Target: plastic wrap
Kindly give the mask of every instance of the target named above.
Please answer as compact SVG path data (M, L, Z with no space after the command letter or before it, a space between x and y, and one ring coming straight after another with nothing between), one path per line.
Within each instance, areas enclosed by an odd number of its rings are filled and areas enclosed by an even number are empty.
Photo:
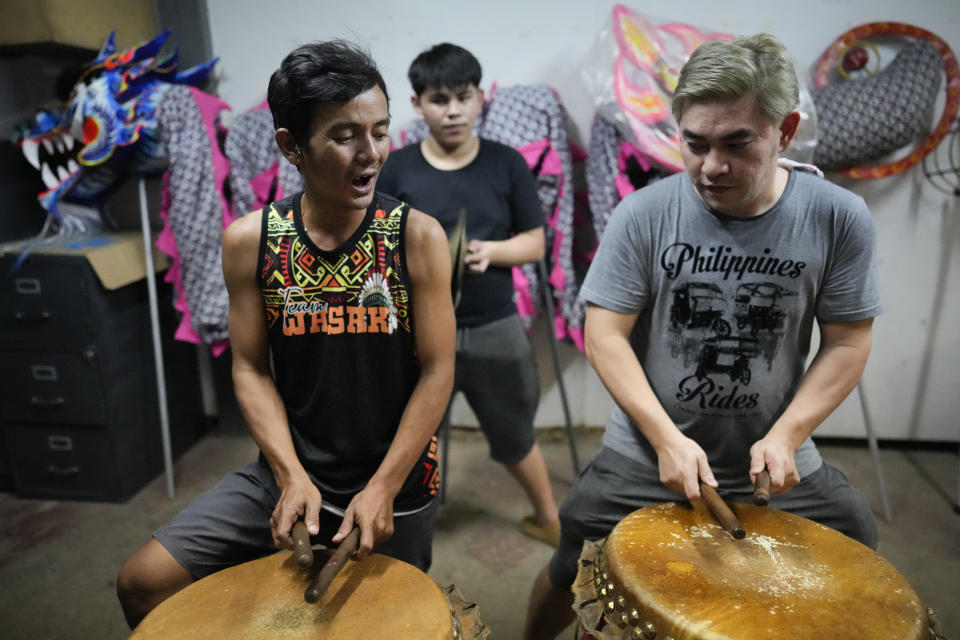
M697 46L710 39L732 39L733 35L714 32L690 25L651 17L621 5L616 5L583 65L582 74L588 91L593 98L596 114L617 127L625 138L665 168L675 171L682 170L678 125L671 112L671 102L681 68Z
M653 17L622 5L616 5L582 66L582 74L588 93L592 96L596 115L614 125L625 139L656 162L671 171L682 171L678 125L671 112L671 103L681 68L700 44L711 39L733 39L734 35L714 31L708 28ZM816 144L816 113L806 79L798 73L801 84L799 110L802 118L800 131L786 156L796 161L811 162Z

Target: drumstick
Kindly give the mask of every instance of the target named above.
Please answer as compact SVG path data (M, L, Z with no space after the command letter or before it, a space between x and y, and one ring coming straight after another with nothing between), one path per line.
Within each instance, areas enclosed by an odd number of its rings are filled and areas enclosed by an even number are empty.
M303 520L298 520L293 524L292 535L294 542L294 552L297 564L304 569L309 568L313 561L313 552L311 547L309 533Z
M757 474L755 482L754 503L758 506L767 506L770 502L771 498L770 493L770 476L768 471L765 469Z
M346 562L356 551L359 545L360 529L356 526L347 536L330 558L313 579L303 594L305 599L309 604L317 602Z
M736 539L741 539L745 537L745 531L735 515L729 507L711 486L701 482L700 487L702 496L711 512L726 530Z

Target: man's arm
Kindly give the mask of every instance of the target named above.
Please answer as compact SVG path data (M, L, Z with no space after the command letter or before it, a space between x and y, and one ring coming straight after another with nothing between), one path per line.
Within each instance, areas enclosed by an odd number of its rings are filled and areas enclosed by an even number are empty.
M267 461L282 493L270 520L274 542L278 548L292 548L291 529L297 518L303 515L310 533L317 534L321 501L320 492L311 481L295 453L285 410L271 375L269 360L269 347L263 300L256 278L260 233L261 215L252 213L233 222L223 234L223 270L229 296L228 324L232 355L232 377L239 406L248 424L253 437Z
M434 218L412 209L405 227L406 259L411 285L412 322L417 354L420 366L420 376L402 415L397 431L384 459L367 485L351 502L346 511L340 528L332 540L336 543L343 539L355 525L362 529L357 558L364 558L373 547L389 538L393 531L393 502L404 482L440 423L449 400L453 384L456 324L450 291L451 269L448 243L442 227Z
M545 255L545 237L543 226L519 233L506 240L493 241L471 240L468 245L468 251L465 261L471 273L483 273L490 265L505 267L509 267L539 260Z
M585 345L587 357L616 402L638 428L657 453L661 481L672 490L691 498L700 497L699 479L712 486L717 486L705 453L695 441L683 435L675 425L655 395L629 342L629 336L639 314L622 314L591 304L587 308L585 331Z
M820 346L795 395L781 416L777 419L766 436L751 447L751 480L755 481L756 475L766 467L770 474L773 493L785 493L800 481L794 458L795 451L840 404L858 383L865 367L872 343L872 318L856 322L820 323Z

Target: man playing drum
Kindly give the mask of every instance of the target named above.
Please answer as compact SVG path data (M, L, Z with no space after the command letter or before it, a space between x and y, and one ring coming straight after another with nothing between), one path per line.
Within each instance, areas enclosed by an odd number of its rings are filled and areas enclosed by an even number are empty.
M573 620L571 586L584 539L603 539L626 515L644 506L700 496L700 482L719 488L731 500L748 501L757 474L766 468L771 476L772 507L815 520L874 548L878 537L868 501L839 470L823 461L809 436L858 383L870 351L872 319L883 311L875 271L875 236L870 214L861 198L810 173L778 167L778 155L789 147L799 125L797 80L787 50L771 36L761 35L729 41L709 41L696 50L681 72L672 107L680 128L684 173L661 180L625 198L613 213L581 292L589 304L586 326L586 353L617 405L607 426L602 447L561 506L561 541L548 566L539 573L532 591L525 638L553 638ZM695 288L719 291L723 322L682 323L674 306L681 304L681 293ZM750 309L753 289L778 290L763 308ZM820 346L810 366L805 369L814 319L820 328ZM776 314L777 322L756 321L763 314Z
M389 153L389 108L385 83L370 57L347 42L307 44L290 53L269 81L268 99L276 130L275 139L284 157L303 174L304 190L235 221L223 235L223 270L229 294L229 322L235 392L261 454L258 461L232 474L154 533L154 537L124 564L118 576L118 594L128 621L134 627L154 606L198 578L293 545L291 529L299 518L319 543L338 543L356 526L361 530L358 559L374 550L428 570L438 481L435 433L445 410L453 381L455 322L450 291L451 270L447 239L437 220L375 190L378 174Z

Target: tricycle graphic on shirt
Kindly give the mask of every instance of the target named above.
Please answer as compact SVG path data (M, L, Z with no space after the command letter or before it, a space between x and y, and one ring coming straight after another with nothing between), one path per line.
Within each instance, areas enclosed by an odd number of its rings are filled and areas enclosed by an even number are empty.
M673 358L682 358L684 368L695 367L695 376L700 380L713 374L728 375L731 381L748 385L753 376L751 362L762 355L769 369L780 346L787 315L782 306L783 299L798 294L777 284L769 282L738 283L732 295L714 283L692 281L673 289L669 313L671 341L670 352Z

